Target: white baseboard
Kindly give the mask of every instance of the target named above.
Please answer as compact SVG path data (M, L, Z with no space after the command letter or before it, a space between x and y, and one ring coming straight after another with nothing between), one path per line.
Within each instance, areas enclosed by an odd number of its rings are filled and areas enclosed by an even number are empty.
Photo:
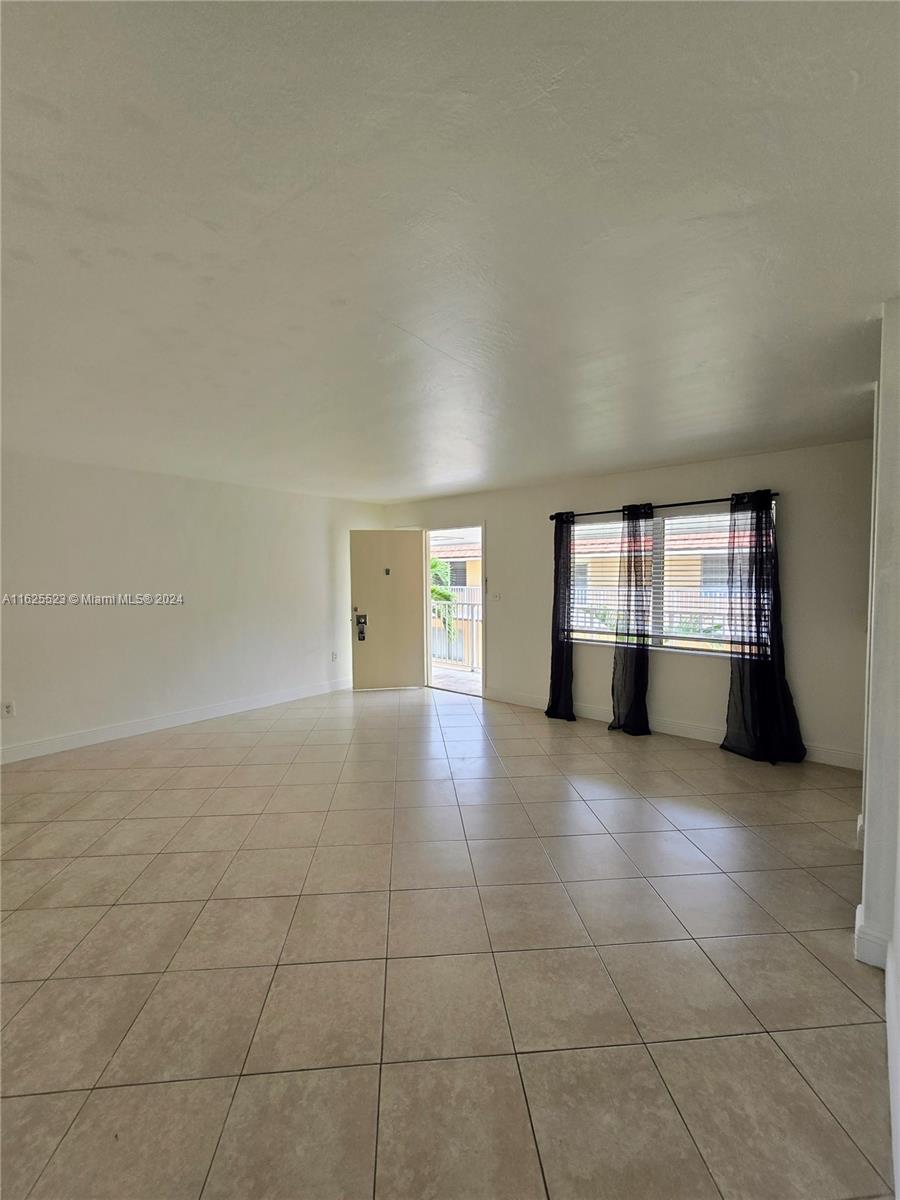
M891 1102L892 1138L895 1179L900 1177L900 988L898 984L898 965L893 942L888 949L885 973L885 1000L888 1058L888 1072Z
M348 678L255 695L219 703L106 726L72 732L47 738L3 746L0 761L10 763L94 744L177 727L205 720L318 695L324 695L352 687L352 679Z
M807 756L810 761L862 771L863 767L863 752L859 752L807 744Z
M887 935L866 925L863 913L863 906L859 905L856 910L856 919L854 935L854 954L857 959L869 965L886 969L890 939Z
M483 698L501 703L512 704L523 707L537 708L543 711L547 704L547 697L540 700L530 696L519 695L500 689L483 686Z
M721 743L725 732L724 726L717 727L661 718L652 717L651 722L654 730L671 735L709 742L717 745ZM858 752L807 744L807 756L810 761L858 770L862 770L863 762L862 750ZM546 697L542 698L507 693L500 689L485 689L484 696L488 699L543 710L546 706ZM591 705L575 704L575 715L604 722L610 721L612 717L611 707Z

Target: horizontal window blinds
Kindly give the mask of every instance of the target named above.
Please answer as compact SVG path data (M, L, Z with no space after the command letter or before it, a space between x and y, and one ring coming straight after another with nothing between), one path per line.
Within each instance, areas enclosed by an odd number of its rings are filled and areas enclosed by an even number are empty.
M729 628L729 513L726 505L718 505L711 510L655 515L652 524L652 546L648 548L652 564L651 645L664 648L728 653L733 641L745 641L747 631L738 631L735 638ZM578 641L614 642L622 604L619 587L622 523L619 518L597 522L577 521L573 527L571 570L571 636ZM735 554L748 557L750 532L733 549Z
M619 579L622 526L621 518L594 523L578 521L573 525L571 567L571 635L577 640L614 641L619 613Z

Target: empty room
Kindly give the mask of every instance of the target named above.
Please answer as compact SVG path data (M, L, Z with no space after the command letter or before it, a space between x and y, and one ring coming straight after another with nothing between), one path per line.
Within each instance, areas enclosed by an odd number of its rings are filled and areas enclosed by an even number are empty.
M900 1156L900 5L892 2L419 2L2 0L2 686L0 690L0 1178L3 1200L888 1200Z

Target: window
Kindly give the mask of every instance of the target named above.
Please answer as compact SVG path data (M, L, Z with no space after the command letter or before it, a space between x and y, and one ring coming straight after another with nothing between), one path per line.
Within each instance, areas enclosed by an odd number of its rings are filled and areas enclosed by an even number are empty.
M657 590L655 586L651 616L654 639L653 644L685 649L726 650L730 640L727 629L728 607L728 544L730 517L728 511L699 514L692 511L686 515L661 516L654 520L654 568L657 555L657 530L662 538L663 566L659 621L652 612L657 606Z
M450 572L450 587L465 587L467 583L467 565L465 560L450 560L449 564Z
M617 520L591 524L576 522L573 528L571 594L572 633L575 640L610 641L616 629L621 529L621 522Z
M653 520L652 553L651 647L728 653L730 647L728 570L730 513L721 505L713 509L667 514L662 510ZM594 523L576 522L573 531L571 586L573 640L614 643L619 602L618 591L621 523L619 519Z
M705 594L727 594L728 582L728 557L727 553L704 555L701 560L701 591Z

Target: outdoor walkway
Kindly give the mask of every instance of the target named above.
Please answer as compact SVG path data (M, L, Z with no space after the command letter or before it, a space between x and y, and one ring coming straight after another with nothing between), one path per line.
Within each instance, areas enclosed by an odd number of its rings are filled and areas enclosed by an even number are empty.
M482 676L480 671L463 670L433 666L432 671L432 688L451 691L468 695L482 696Z

